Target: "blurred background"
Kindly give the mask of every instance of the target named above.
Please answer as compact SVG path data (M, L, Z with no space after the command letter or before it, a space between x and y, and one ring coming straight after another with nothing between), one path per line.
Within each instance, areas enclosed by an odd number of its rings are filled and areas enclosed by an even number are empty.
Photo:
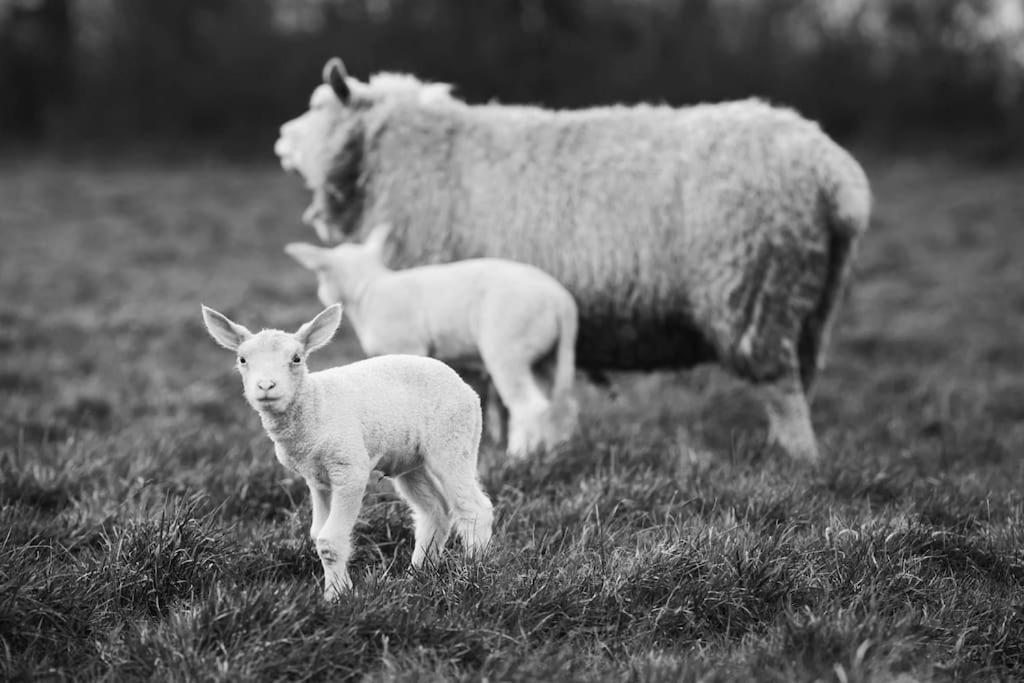
M786 104L819 121L838 139L951 145L969 139L997 157L1024 150L1024 2L1020 0L541 0L159 0L0 0L0 138L8 145L82 149L97 144L126 148L194 143L217 153L268 157L278 124L302 111L326 57L340 55L359 78L380 70L411 71L422 78L455 83L458 95L470 101L531 102L553 107L574 107L613 102L654 101L676 105L757 95Z
M0 681L65 680L309 680L1024 680L1024 105L1024 0L0 0ZM582 432L571 448L545 460L509 464L493 444L484 446L485 483L499 511L498 552L477 571L455 565L434 577L402 573L413 545L404 506L382 493L368 496L356 534L355 576L371 576L352 601L329 611L321 605L305 483L279 466L227 354L206 337L200 301L250 325L294 329L320 311L315 278L281 250L287 242L316 240L300 218L311 197L299 179L283 173L272 150L279 124L303 112L326 58L340 55L357 78L391 69L453 84L462 99L566 107L642 101L682 104L758 95L791 106L820 123L865 166L876 201L811 410L826 460L819 468L799 466L765 448L763 411L751 388L713 368L613 377L614 393L579 379ZM347 322L335 341L311 359L315 370L363 357Z

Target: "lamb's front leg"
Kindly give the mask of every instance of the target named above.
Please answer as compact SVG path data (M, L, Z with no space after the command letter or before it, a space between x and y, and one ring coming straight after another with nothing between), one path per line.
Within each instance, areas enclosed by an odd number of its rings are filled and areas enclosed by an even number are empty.
M370 470L364 467L352 466L344 466L331 473L332 484L330 494L329 513L315 540L317 551L323 566L325 578L324 598L329 601L338 600L342 593L350 589L352 585L347 566L351 553L351 535L358 515L369 478Z
M315 542L326 521L330 507L330 488L323 486L312 479L305 479L309 490L312 510L312 517L310 529L310 538Z

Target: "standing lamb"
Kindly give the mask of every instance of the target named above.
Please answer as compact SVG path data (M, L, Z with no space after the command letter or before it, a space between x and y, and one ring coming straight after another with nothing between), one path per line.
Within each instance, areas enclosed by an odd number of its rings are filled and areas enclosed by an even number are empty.
M869 184L859 164L812 123L792 111L753 100L678 108L659 106L618 106L556 112L535 107L467 104L452 97L446 84L425 84L408 75L377 74L367 84L347 76L340 60L332 59L306 113L282 126L275 148L284 168L298 171L315 195L304 215L323 239L356 239L378 223L390 221L394 227L389 265L396 267L488 256L530 263L551 274L571 292L579 308L578 366L587 370L681 368L714 361L762 389L772 437L793 456L812 460L819 457L807 401L823 360L827 339L858 239L868 227L871 201Z
M245 398L259 414L281 464L305 478L312 500L312 522L310 530L325 572L325 598L332 601L352 586L347 567L351 551L351 535L371 471L377 469L394 478L395 488L413 510L415 529L414 567L441 551L454 525L470 554L482 551L491 537L493 507L477 481L476 471L481 425L479 397L453 370L435 359L402 355L384 356L312 373L307 370L307 355L330 342L341 320L341 306L336 303L291 334L277 330L264 330L256 334L203 305L202 312L207 329L216 342L237 354L237 368L242 376Z
M571 295L549 275L530 265L498 259L475 259L392 272L384 265L382 252L390 229L385 223L376 227L362 244L343 244L332 249L301 243L288 244L284 250L304 266L316 272L319 281L318 296L323 304L343 303L366 355L401 353L433 356L461 368L482 363L509 415L507 451L512 457L523 457L540 448L550 448L569 438L575 426L576 408L572 395L578 311Z

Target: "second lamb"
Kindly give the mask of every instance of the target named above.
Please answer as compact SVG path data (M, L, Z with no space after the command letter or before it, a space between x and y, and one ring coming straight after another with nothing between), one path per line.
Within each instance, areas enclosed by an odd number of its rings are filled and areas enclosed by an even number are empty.
M388 226L378 226L363 244L347 243L329 249L299 242L286 245L285 252L316 273L319 281L318 296L323 304L343 303L363 349L368 356L399 353L430 356L462 368L482 363L508 413L508 454L518 457L565 442L574 432L578 413L573 393L578 315L575 301L569 292L550 275L532 266L508 260L485 258L392 271L385 266L382 251L386 245Z

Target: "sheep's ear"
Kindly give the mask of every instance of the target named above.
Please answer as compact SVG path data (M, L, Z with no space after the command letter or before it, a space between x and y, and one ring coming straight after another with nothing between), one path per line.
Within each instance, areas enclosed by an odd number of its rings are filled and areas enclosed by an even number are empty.
M345 67L341 59L337 57L333 57L326 62L322 74L324 83L328 84L338 98L343 104L347 104L351 97L351 92L346 79L347 75Z
M329 250L318 246L306 243L289 243L284 247L284 251L306 268L315 271L324 266L326 254Z
M374 227L363 241L363 245L379 253L381 253L391 232L391 224L387 223L381 223Z
M222 314L203 305L202 312L205 324L209 333L218 344L232 351L236 351L242 343L253 336L247 328L232 321Z
M341 322L342 308L340 304L333 304L320 313L311 321L303 325L296 331L295 336L303 345L307 353L314 351L330 342L337 330Z

